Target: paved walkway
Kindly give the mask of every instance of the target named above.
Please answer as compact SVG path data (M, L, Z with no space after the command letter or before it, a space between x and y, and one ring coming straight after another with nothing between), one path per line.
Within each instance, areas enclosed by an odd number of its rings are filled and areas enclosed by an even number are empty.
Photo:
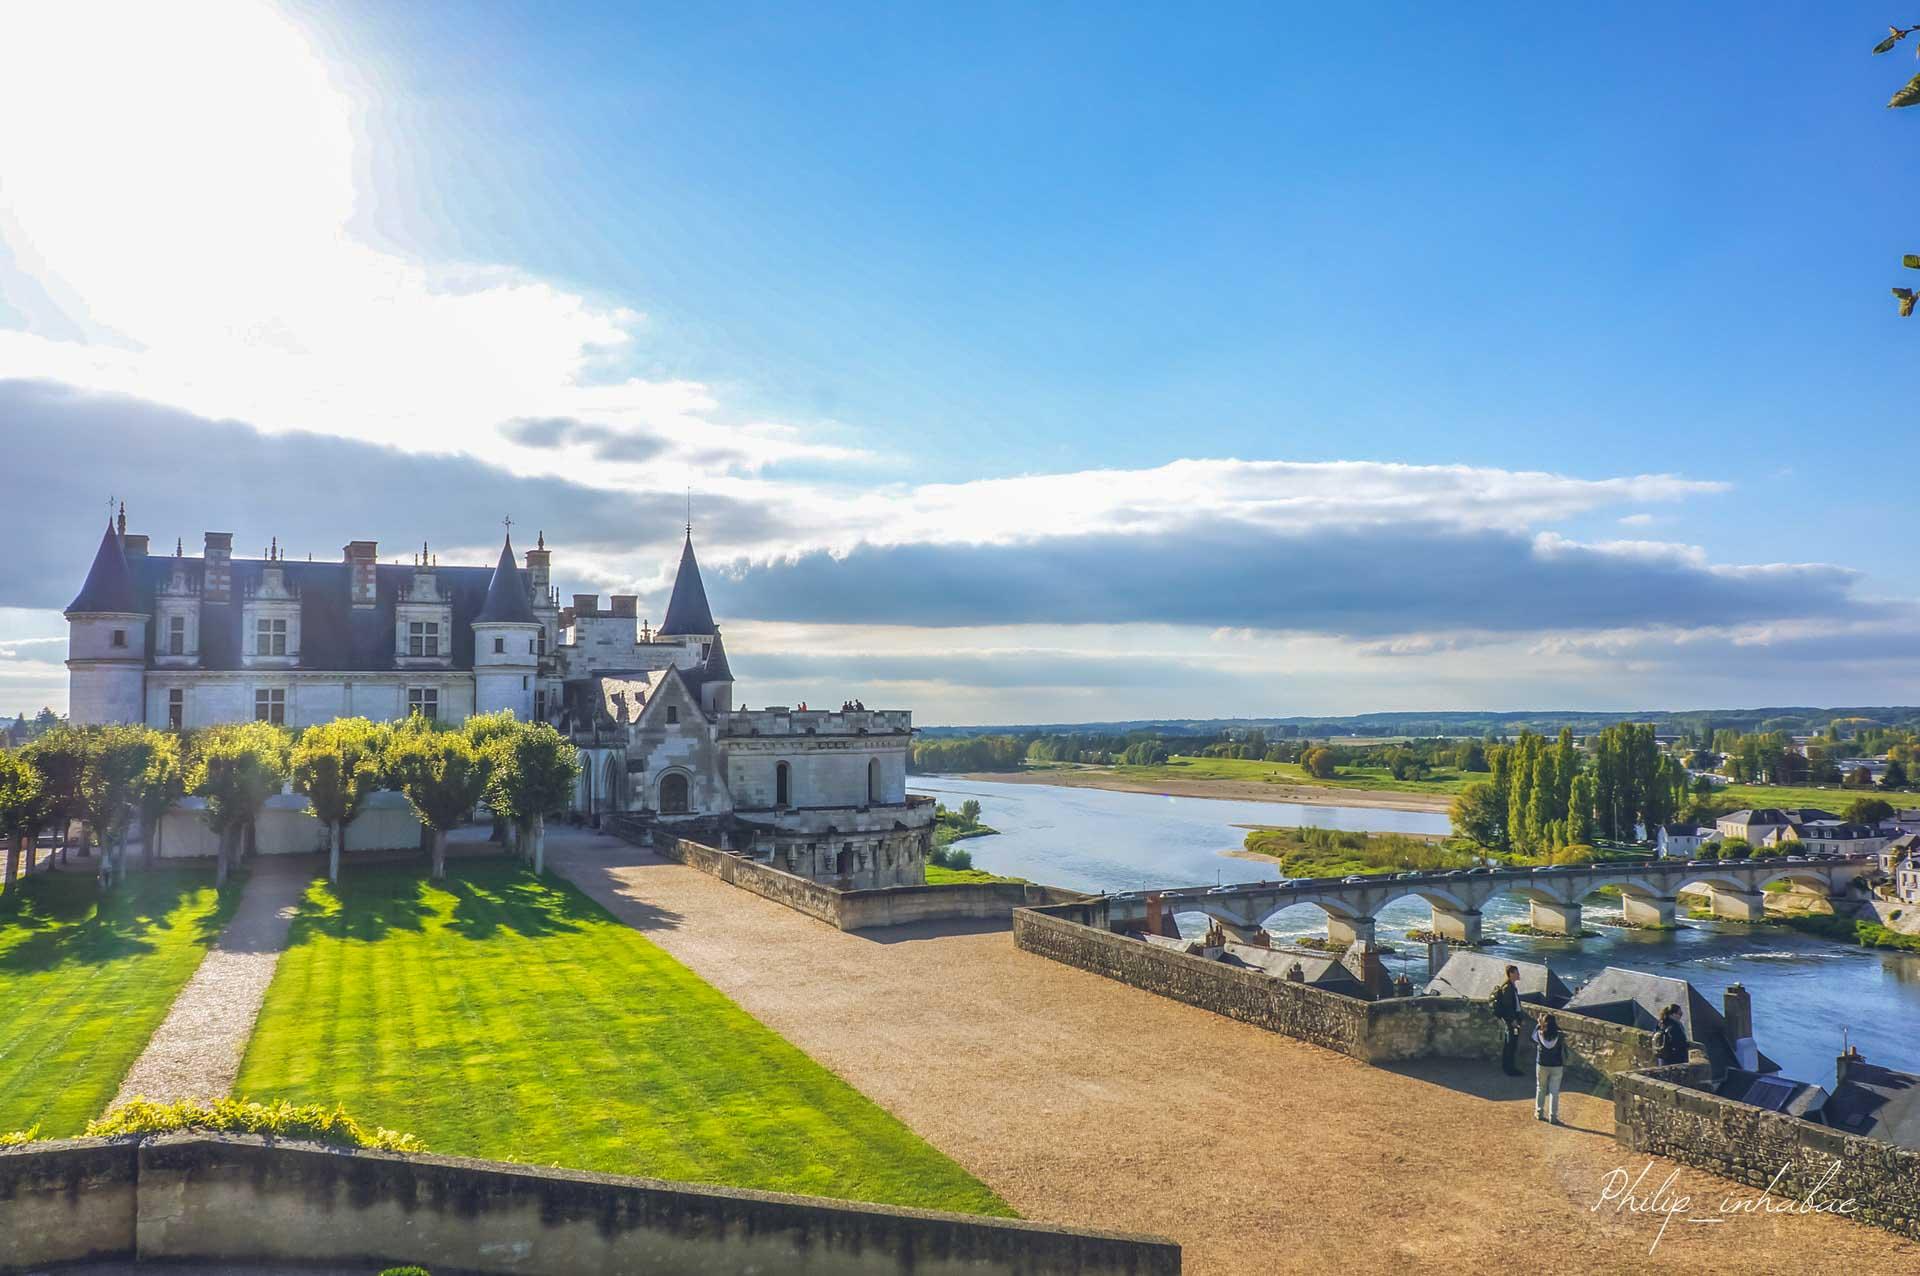
M611 838L550 827L548 863L777 1031L878 1102L986 1182L1028 1218L1172 1236L1184 1246L1188 1273L1421 1270L1640 1271L1653 1264L1759 1273L1920 1271L1920 1247L1863 1225L1823 1216L1738 1217L1713 1227L1674 1221L1650 1261L1657 1219L1592 1210L1608 1171L1648 1164L1613 1143L1610 1103L1570 1093L1559 1130L1532 1119L1530 1081L1512 1082L1479 1065L1439 1063L1399 1072L1379 1069L1018 951L1007 933L917 928L852 936ZM1687 1170L1676 1182L1702 1212L1750 1189ZM1660 1162L1647 1193L1673 1168Z
M233 915L123 1081L115 1106L137 1096L163 1102L227 1096L231 1091L251 1032L289 933L291 919L318 866L317 856L260 856L251 861L247 883Z

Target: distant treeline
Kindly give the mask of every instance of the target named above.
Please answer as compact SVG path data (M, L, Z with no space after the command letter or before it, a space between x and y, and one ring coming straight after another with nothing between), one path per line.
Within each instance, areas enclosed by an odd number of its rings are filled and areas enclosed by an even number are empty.
M1801 735L1824 731L1834 719L1854 719L1881 727L1920 730L1920 706L1795 707L1625 712L1560 711L1383 713L1338 717L1294 717L1231 719L1142 720L1087 724L1031 724L997 727L935 727L922 729L927 737L964 737L995 733L1025 739L1079 734L1084 736L1222 739L1251 730L1262 730L1269 739L1351 736L1479 736L1512 737L1527 729L1551 737L1567 726L1583 737L1622 722L1650 723L1661 736L1683 734L1709 740L1720 729L1748 734L1774 732Z
M912 748L911 769L922 772L1013 771L1028 763L1070 763L1104 765L1159 765L1175 754L1300 764L1313 774L1329 778L1342 766L1382 766L1399 779L1421 779L1437 767L1484 773L1489 769L1484 741L1435 738L1380 744L1332 744L1302 738L1296 729L1284 727L1271 731L1244 728L1214 736L1166 735L1141 731L1126 733L1015 733L918 739Z

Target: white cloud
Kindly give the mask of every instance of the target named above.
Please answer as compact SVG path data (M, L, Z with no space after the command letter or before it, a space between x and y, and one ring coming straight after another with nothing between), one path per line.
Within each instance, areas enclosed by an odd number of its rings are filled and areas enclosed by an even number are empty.
M778 423L730 425L710 389L692 381L648 381L620 374L643 318L634 311L498 265L421 263L359 242L346 230L356 197L356 104L337 87L302 31L273 9L240 0L200 0L190 5L67 3L9 8L0 40L0 242L12 257L8 301L27 318L25 330L0 331L0 377L37 377L142 397L275 430L306 429L442 451L465 451L539 472L560 472L588 458L580 449L534 451L507 444L495 427L512 417L581 416L669 441L673 482L687 473L804 458L847 459L850 449L814 443ZM619 466L608 480L631 481L647 467Z

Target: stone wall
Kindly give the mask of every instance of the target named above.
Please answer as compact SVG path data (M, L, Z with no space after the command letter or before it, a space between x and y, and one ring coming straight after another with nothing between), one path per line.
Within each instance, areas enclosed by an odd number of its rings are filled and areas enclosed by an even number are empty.
M920 885L844 891L689 839L660 836L656 829L652 848L664 858L675 860L846 931L953 920L1005 920L1024 907L1059 904L1077 898L1071 891L1027 883L989 883L943 886ZM639 843L643 835L639 826L616 817L604 822L611 834Z
M1502 1049L1501 1027L1485 1002L1467 998L1426 996L1368 1001L1161 947L1094 925L1102 912L1099 900L1015 911L1014 937L1017 947L1142 989L1377 1064L1430 1057L1496 1059ZM1614 1072L1650 1065L1655 1059L1652 1033L1564 1011L1555 1012L1568 1043L1569 1070L1605 1085Z
M434 1270L594 1276L639 1271L736 1271L933 1276L979 1273L1160 1276L1180 1271L1179 1246L1163 1240L976 1217L449 1158L338 1150L238 1136L173 1135L140 1144L79 1140L0 1150L0 1272L90 1259L249 1264L294 1261L367 1267L414 1262Z
M1848 1134L1826 1126L1719 1097L1701 1088L1705 1068L1692 1064L1628 1072L1614 1078L1615 1136L1619 1143L1640 1152L1668 1157L1770 1192L1774 1200L1801 1201L1817 1189L1818 1200L1835 1206L1851 1197L1857 1208L1848 1216L1920 1240L1920 1150Z

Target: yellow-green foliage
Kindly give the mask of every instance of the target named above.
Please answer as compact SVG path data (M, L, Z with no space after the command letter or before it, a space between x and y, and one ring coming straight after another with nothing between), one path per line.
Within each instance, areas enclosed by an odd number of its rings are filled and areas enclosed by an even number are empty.
M39 1137L39 1126L36 1125L25 1130L18 1130L0 1134L0 1147L19 1146L33 1141Z
M1245 849L1279 859L1284 872L1291 877L1335 876L1403 870L1431 870L1465 867L1475 862L1471 855L1442 843L1395 834L1378 834L1308 827L1257 830L1247 833Z
M163 1104L136 1097L88 1124L85 1134L95 1137L137 1137L191 1131L252 1134L269 1138L308 1141L397 1152L420 1152L426 1149L415 1136L380 1127L367 1128L342 1108L313 1104L297 1105L283 1100L270 1104L231 1098Z

